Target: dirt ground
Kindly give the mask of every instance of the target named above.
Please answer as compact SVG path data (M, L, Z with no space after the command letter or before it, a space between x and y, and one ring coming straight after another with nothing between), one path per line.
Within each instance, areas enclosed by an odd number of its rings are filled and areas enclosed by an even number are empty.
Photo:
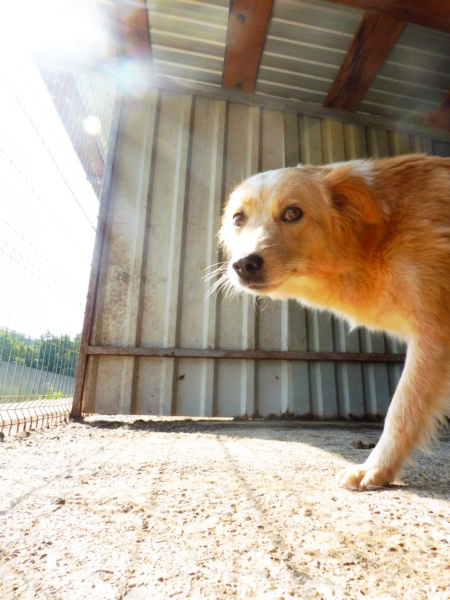
M449 463L450 436L448 432L430 455L416 454L417 466L407 466L401 483L386 488L359 493L336 488L333 476L349 462L362 462L370 451L355 446L376 442L381 430L364 426L342 427L314 423L199 421L95 416L48 429L5 437L0 444L0 598L5 599L190 599L263 598L340 599L385 598L441 600L450 598L450 486Z

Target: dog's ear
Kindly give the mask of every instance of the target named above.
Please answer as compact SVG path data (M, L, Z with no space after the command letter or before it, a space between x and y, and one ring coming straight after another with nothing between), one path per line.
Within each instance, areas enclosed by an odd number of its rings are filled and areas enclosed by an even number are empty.
M350 165L343 165L332 170L326 174L325 179L327 190L329 194L329 201L345 216L351 219L352 222L357 223L377 224L381 222L382 218L382 213L373 196L367 182L364 177L354 173Z

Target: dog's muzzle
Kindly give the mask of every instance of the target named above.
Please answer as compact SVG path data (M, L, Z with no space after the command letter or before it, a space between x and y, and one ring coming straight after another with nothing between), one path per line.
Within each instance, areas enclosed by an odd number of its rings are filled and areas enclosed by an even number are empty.
M252 254L238 260L232 264L232 267L244 284L261 283L263 279L263 271L264 259L258 254Z

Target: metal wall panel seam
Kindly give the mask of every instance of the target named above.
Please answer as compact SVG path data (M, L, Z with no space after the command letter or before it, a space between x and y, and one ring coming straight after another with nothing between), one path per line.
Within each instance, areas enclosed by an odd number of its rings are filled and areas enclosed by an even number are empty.
M180 304L185 310L181 312L180 337L180 347L187 345L215 348L216 326L217 294L207 295L214 281L206 280L202 286L203 267L217 262L218 252L216 236L219 225L222 188L226 103L200 98L195 103L192 138L192 159L189 165L190 174L188 187L186 215L186 231L183 244L182 287L180 294ZM179 361L173 401L177 414L187 410L191 414L206 416L212 416L217 407L216 366L213 361L196 362L187 359Z
M252 142L252 137L249 133L250 112L249 107L227 102L226 109L224 168L222 199L225 202L231 189L245 176L248 162L248 144ZM217 361L217 388L216 411L218 416L230 416L247 413L247 406L241 406L247 395L243 391L243 361L237 360L227 364L222 361ZM232 348L236 350L243 348L243 296L239 295L231 298L227 288L218 290L217 317L217 327L216 346ZM246 414L253 414L253 408Z
M219 256L217 233L219 229L223 173L223 166L225 147L225 134L226 102L216 102L214 118L214 127L212 137L215 142L212 149L212 165L209 183L209 207L207 225L207 232L205 260L207 266L217 264ZM203 338L202 343L204 348L215 348L217 341L216 337L217 333L216 320L217 294L211 294L211 289L214 282L207 278L204 283L204 292L205 296L204 315Z
M348 124L344 124L344 139L346 160L352 160L366 158L368 155L367 141L365 128L358 125Z
M293 412L293 399L292 376L292 372L291 365L286 361L280 361L282 396L280 409L282 414L289 412ZM281 305L281 342L280 347L282 351L287 351L289 348L289 339L290 319L289 302L285 300Z
M119 94L116 99L112 115L112 121L108 143L110 150L106 163L98 216L96 235L86 301L86 305L80 347L80 352L75 379L74 394L71 416L80 418L84 410L85 398L86 380L88 365L87 347L91 340L91 336L94 323L97 297L99 292L99 282L105 238L105 231L112 188L114 166L122 116L123 97Z
M147 234L142 265L143 270L140 303L140 335L139 344L144 347L156 342L162 345L164 336L164 323L162 317L166 306L167 268L166 262L168 253L164 251L170 242L167 225L171 222L171 211L173 192L173 172L179 134L178 124L182 95L172 96L166 92L160 92L156 109L156 123L149 184L149 209L147 215ZM171 414L171 398L161 394L161 382L162 370L170 370L168 365L163 366L159 361L150 362L139 360L138 373L133 383L137 413L146 413ZM167 379L167 390L171 391L172 381Z
M286 412L289 402L289 371L287 363L274 361L263 365L259 361L255 364L258 389L257 401L258 405L258 413L265 416L272 413L281 414ZM288 340L288 324L287 302L271 301L267 299L257 304L259 309L256 313L256 324L258 344L258 348L262 349L266 348L283 349L283 344L287 350ZM261 114L260 160L259 170L265 171L284 167L285 161L284 121L283 113L269 109L262 109Z
M229 193L240 181L256 171L259 165L260 108L227 103L225 138L225 167L223 187L223 200L226 201ZM221 416L250 415L255 414L255 366L253 360L240 360L226 364L218 360L217 403L217 414ZM242 294L227 298L227 290L219 291L217 341L218 346L243 350L255 348L255 326L254 299Z
M289 362L286 367L287 387L287 406L283 407L285 412L292 414L305 414L309 412L309 394L310 390L308 372L308 365L304 363L295 363ZM300 161L299 117L295 114L283 112L284 167L296 167ZM286 350L297 349L306 349L306 345L302 345L302 337L301 328L305 323L305 310L297 300L289 300L286 305L287 314L286 316L287 322L284 326L286 330ZM302 336L305 341L306 336Z
M208 101L208 112L212 111L212 119L207 122L211 129L210 136L207 140L210 145L212 153L208 184L207 225L205 255L205 265L217 264L219 254L216 236L219 226L223 173L223 165L225 134L225 126L226 106L225 102L214 102ZM216 384L217 372L215 361L208 361L204 360L201 364L198 384L199 390L199 405L198 414L204 416L213 416L217 408L217 388ZM204 293L202 334L202 348L216 348L216 329L217 295L210 293L213 282L206 279L203 287Z
M390 401L390 394L388 373L387 366L380 364L364 364L363 367L365 394L366 415L371 416L375 416L380 413L378 409L382 407L386 409ZM379 334L374 334L364 328L361 332L361 342L363 352L372 353L370 352L383 353L386 351L384 337Z
M134 210L134 215L130 213L129 260L129 282L126 294L123 337L125 345L138 345L140 335L138 330L143 268L145 268L144 252L147 233L146 226L147 218L151 160L155 128L155 105L157 101L157 92L152 91L144 98L134 102L132 107L128 108L127 127L132 137L133 144L125 144L122 155L123 160L125 151L129 158L126 163L128 172L123 174L127 185L126 192ZM137 360L125 360L122 365L120 392L120 404L123 412L134 414L136 407L136 400L133 395L137 373ZM136 161L136 144L137 139L140 147ZM133 166L133 177L128 169Z
M129 216L129 234L128 238L129 246L129 273L128 286L125 297L125 313L123 319L123 340L126 345L138 345L139 301L142 275L143 255L143 249L145 245L146 233L145 226L148 207L148 194L149 176L155 123L154 112L151 107L155 100L154 93L147 97L134 102L132 108L128 107L127 122L127 127L130 137L122 150L122 159L125 163L123 181L126 185L123 190L134 210ZM133 395L137 372L137 359L132 360L124 360L121 366L119 403L122 412L134 414L135 410ZM103 369L117 368L117 365L109 365L105 362ZM136 141L140 145L140 150L136 161Z
M126 324L125 339L127 345L140 345L141 332L139 328L142 301L143 281L143 274L145 273L146 251L148 240L148 222L149 212L151 171L155 137L158 96L158 92L150 89L142 111L138 111L135 104L130 111L142 136L142 147L135 162L137 171L132 179L136 186L135 195L136 209L132 231L136 234L130 239L132 259L130 284L128 290L127 309L125 319ZM136 148L133 146L133 156L136 156Z
M182 242L182 236L179 235L183 228L187 186L189 149L191 138L191 132L194 100L192 96L183 96L181 109L179 117L179 133L177 145L174 180L174 187L171 208L171 215L169 235L168 280L164 317L164 330L163 345L172 346L178 344L177 335L179 327L178 308L180 276L180 261Z
M209 182L209 192L205 265L217 264L219 257L219 252L217 242L217 232L219 228L224 159L226 102L215 102L214 111L214 118L211 138L212 142L212 151L211 168ZM203 361L201 374L200 397L200 415L214 416L217 410L217 369L215 361ZM215 348L217 331L217 294L210 294L212 281L205 281L204 289L205 297L204 303L202 344L204 348Z
M187 188L193 118L194 100L192 96L182 95L178 125L179 129L175 162L175 176L172 200L172 211L170 224L167 286L164 313L164 323L163 346L177 345L179 341L180 315L180 299L181 252L183 241L184 218L187 198ZM171 414L177 414L176 405L176 393L177 361L163 361L162 366L160 399L164 399L164 406L171 405Z
M138 341L139 300L142 271L142 248L145 244L145 227L148 199L148 183L151 153L153 142L154 116L149 109L153 99L144 99L140 99L138 104L135 102L131 111L128 106L127 121L127 135L122 148L121 157L122 166L126 165L121 177L125 186L121 192L126 195L134 210L129 212L130 216L129 225L130 233L136 232L136 235L124 236L129 238L129 251L128 286L125 293L125 313L123 317L123 344L128 345L136 345ZM122 412L133 414L133 391L137 360L123 360L120 367L119 402ZM100 368L103 377L105 370L117 369L117 364L111 365L104 361ZM135 144L137 140L141 148L138 161L135 158L136 149ZM129 177L129 167L133 169L134 176Z
M136 291L137 302L135 306L135 331L134 335L136 347L142 344L142 331L143 305L145 301L145 290L150 228L151 204L151 195L155 166L159 112L161 99L159 90L148 90L149 101L148 112L148 126L146 130L146 144L142 159L145 165L142 169L141 200L141 210L137 213L136 231L138 232L136 246L136 257L133 283L139 287ZM131 399L130 414L136 414L138 410L139 391L138 386L140 365L139 358L133 362L133 376L131 390Z
M257 172L260 168L260 159L261 109L258 107L251 107L248 116L247 141L246 172L243 174L245 178ZM241 414L255 414L258 410L258 397L257 374L255 361L246 360L241 362ZM255 311L254 298L247 294L243 295L242 316L242 347L248 349L255 347L256 337L256 316Z
M96 306L96 315L91 337L102 341L128 343L131 317L131 292L133 267L137 249L128 244L136 227L136 222L133 216L142 199L140 190L142 171L149 168L146 159L135 161L136 146L145 147L146 140L141 131L146 131L149 115L148 100L134 98L132 111L128 110L128 103L124 102L120 135L118 141L113 184L106 228L104 250L102 258L100 283L103 293L99 293ZM98 397L102 398L104 394L98 394L97 390L110 378L110 372L114 371L119 379L114 389L113 398L117 405L115 409L122 412L129 412L131 405L131 382L133 378L133 360L128 359L116 360L101 360L90 372L92 378L86 386L94 405L89 410L99 410ZM149 157L150 153L141 148L141 153ZM134 178L130 175L136 168L137 172Z

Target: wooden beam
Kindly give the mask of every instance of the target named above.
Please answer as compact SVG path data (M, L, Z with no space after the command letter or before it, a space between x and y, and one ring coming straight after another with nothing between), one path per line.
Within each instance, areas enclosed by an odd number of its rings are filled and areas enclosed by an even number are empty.
M383 15L417 24L439 30L450 32L450 4L449 0L328 0L331 2L356 8L373 11Z
M448 91L441 102L425 120L423 124L426 126L435 127L440 129L444 129L450 131L450 91Z
M349 50L325 100L324 106L328 108L337 108L349 111L356 110L405 25L404 21L370 12L366 12L355 35Z
M222 87L230 89L237 89L242 91L253 92L272 10L273 0L230 0L230 4L227 37L222 82Z
M115 4L115 26L118 33L119 45L119 51L121 55L134 60L149 60L151 52L150 32L146 4L146 0L135 0L134 4L120 3Z

